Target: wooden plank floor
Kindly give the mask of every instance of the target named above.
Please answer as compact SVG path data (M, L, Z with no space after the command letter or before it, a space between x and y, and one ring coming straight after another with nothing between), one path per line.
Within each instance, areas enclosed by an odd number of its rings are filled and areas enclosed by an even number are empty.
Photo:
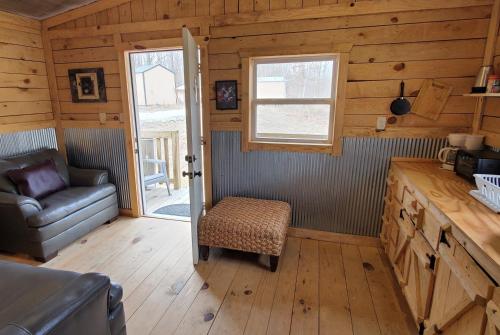
M96 271L105 273L123 285L128 335L203 334L245 334L249 335L268 334L354 334L359 335L382 334L416 334L416 330L409 320L407 307L397 292L388 264L378 248L295 238L289 238L276 273L267 271L267 258L257 255L217 250L211 253L209 262L202 262L195 268L191 263L189 223L147 218L136 219L122 218L112 224L103 226L60 252L59 256L42 266L83 272ZM0 259L28 261L25 258L0 256Z

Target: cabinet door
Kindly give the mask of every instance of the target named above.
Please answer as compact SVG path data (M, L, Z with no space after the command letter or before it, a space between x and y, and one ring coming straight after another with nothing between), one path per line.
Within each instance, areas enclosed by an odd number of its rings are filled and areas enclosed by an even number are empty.
M436 269L436 278L433 297L430 312L429 321L424 334L429 335L439 334L448 335L480 335L484 334L486 323L486 314L485 309L486 303L492 296L494 286L490 279L486 276L462 246L448 233L444 233L439 248L440 261Z
M403 288L403 292L407 301L415 321L417 325L421 325L429 316L430 307L435 279L434 270L437 265L438 259L434 251L426 241L421 232L417 231L410 243L410 255L407 285Z
M397 221L396 229L397 233L396 243L394 250L390 250L389 257L393 266L395 274L401 287L403 287L407 285L409 267L410 263L410 242L415 233L415 230L412 223L406 215L404 211L401 211L401 217Z

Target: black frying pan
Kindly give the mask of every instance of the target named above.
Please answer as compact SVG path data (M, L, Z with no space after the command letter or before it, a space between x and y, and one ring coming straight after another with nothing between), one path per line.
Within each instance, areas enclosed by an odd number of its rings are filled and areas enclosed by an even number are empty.
M391 104L390 109L393 114L398 115L402 115L406 114L410 112L411 106L410 102L405 98L404 97L404 89L405 85L403 81L402 81L400 85L400 97L394 100Z

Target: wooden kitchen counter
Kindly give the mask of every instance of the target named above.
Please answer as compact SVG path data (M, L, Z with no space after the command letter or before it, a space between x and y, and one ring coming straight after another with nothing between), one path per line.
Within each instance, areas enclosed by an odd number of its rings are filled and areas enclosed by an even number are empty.
M453 235L472 256L496 282L500 284L500 214L495 213L472 197L468 192L476 188L474 184L468 182L451 171L440 169L440 163L428 160L411 160L395 158L391 163L393 170L415 188L415 192L421 194L417 197L429 200L429 205L442 214L443 222L443 226L449 226Z

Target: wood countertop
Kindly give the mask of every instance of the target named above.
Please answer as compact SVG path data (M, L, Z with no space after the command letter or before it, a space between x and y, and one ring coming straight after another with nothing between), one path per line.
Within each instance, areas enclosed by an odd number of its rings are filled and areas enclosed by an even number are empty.
M391 163L393 168L400 171L410 184L420 193L446 218L450 221L452 234L496 282L500 284L500 214L496 214L471 196L468 191L476 188L474 184L468 182L451 171L440 169L440 163L428 160L408 160L395 158Z

